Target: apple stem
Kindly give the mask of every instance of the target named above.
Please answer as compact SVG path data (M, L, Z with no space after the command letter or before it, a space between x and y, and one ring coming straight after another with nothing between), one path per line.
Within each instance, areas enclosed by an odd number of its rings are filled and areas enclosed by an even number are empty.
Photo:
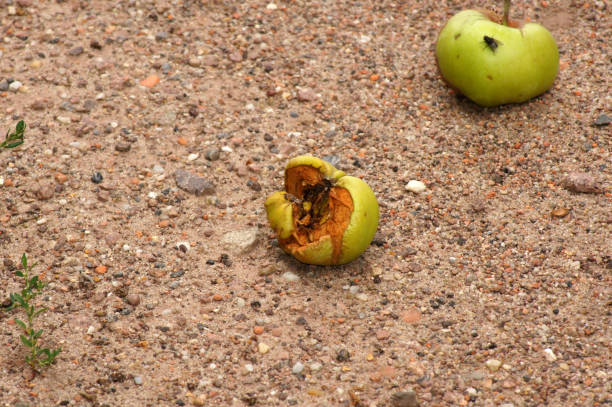
M510 10L511 0L504 0L504 5L503 24L506 26L510 25L509 24L509 14Z

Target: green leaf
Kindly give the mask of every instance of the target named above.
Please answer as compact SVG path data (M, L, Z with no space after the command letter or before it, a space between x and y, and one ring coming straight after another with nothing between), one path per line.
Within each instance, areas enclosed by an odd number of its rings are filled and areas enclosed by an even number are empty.
M20 271L16 271L16 275L19 277L24 277L24 274Z
M37 276L32 277L28 283L29 285L29 287L34 287L35 289L38 285L38 276L36 275Z
M33 318L37 317L39 315L44 312L48 310L48 308L41 308L37 310L36 310L33 315Z
M25 253L24 253L21 258L21 263L25 270L27 267L27 258Z
M25 142L22 140L21 140L13 143L6 144L4 147L8 149L17 147Z
M20 294L16 293L12 294L13 297L12 300L17 302L21 307L26 308L27 308L27 304L26 302Z
M25 122L22 120L18 122L16 126L16 132L19 133L24 133L26 126Z
M20 338L24 345L31 348L32 346L32 342L27 338L23 335L20 335Z
M38 339L42 334L43 330L42 329L40 330L35 332L33 336L34 339Z
M22 328L25 330L27 330L26 324L22 321L19 319L16 318L14 319L17 324Z

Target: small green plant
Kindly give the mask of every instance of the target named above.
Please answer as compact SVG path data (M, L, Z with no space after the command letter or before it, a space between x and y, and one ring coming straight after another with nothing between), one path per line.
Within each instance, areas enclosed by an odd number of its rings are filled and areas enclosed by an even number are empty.
M45 285L40 279L38 275L32 275L32 270L36 263L29 265L27 260L26 253L21 256L21 264L23 269L16 272L17 277L22 277L25 285L20 293L14 293L10 294L11 305L9 305L8 310L19 307L25 311L27 318L25 322L15 317L15 323L22 328L24 333L20 335L21 342L29 349L29 353L25 358L29 365L37 371L53 363L57 355L61 352L61 348L53 349L43 348L39 347L38 341L42 333L42 329L38 330L34 330L34 319L46 311L48 308L37 308L30 303L33 299L41 293Z
M7 132L5 139L0 145L0 150L14 148L24 143L24 133L26 126L25 122L22 120L16 124L16 129L13 133Z

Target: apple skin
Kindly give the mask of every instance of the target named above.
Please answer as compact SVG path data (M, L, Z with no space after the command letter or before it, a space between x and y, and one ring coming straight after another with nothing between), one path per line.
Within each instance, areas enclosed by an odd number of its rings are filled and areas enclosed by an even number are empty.
M521 103L541 94L551 87L558 72L559 54L555 40L547 29L538 24L528 23L519 28L503 25L491 20L486 13L476 10L464 10L453 16L441 31L437 41L436 52L438 65L442 75L451 87L481 106L488 107L511 103ZM494 49L485 42L484 35L496 40L498 46Z
M379 218L379 209L376 197L370 187L362 180L356 177L348 176L342 171L338 170L328 162L312 156L305 155L294 158L288 162L285 171L298 166L308 166L317 170L323 177L334 180L334 187L347 190L352 200L353 209L347 226L343 233L339 250L334 251L334 240L329 236L325 236L317 241L299 247L293 244L291 237L295 230L295 223L293 217L293 203L287 199L286 191L278 191L269 196L265 203L265 207L270 225L277 234L279 241L279 246L287 253L303 263L317 265L339 265L348 263L359 257L369 246L377 230Z

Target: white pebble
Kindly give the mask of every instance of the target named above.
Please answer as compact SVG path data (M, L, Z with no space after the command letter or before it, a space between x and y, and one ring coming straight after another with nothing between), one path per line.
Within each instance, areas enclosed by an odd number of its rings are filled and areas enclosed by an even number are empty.
M135 384L137 385L141 385L143 384L143 380L141 376L135 376L134 379Z
M490 359L485 362L486 367L492 372L494 372L496 371L501 367L502 363L501 361L494 359Z
M9 88L11 91L15 92L19 90L22 86L22 83L18 81L14 81L10 83Z
M546 360L550 362L553 362L557 360L557 357L554 352L550 348L546 348L545 350L544 348L544 352Z
M244 307L246 305L246 301L243 298L239 297L238 297L236 301L236 305L239 307Z
M188 162L189 161L193 161L196 160L199 156L199 154L193 153L191 154L187 157Z
M92 334L96 331L95 327L92 325L91 325L88 327L87 334L91 335Z
M160 165L159 164L155 164L152 170L154 173L158 174L162 174L164 172L164 168Z
M284 273L280 276L284 279L291 282L296 282L300 280L300 277L294 273L288 271Z
M261 342L258 345L258 349L259 353L264 354L268 353L270 350L270 346L265 343Z
M57 116L56 118L60 123L69 124L71 123L71 118L69 117L61 116Z
M148 198L153 199L157 198L157 193L153 191L152 191L147 194Z
M356 298L361 301L367 301L368 299L368 298L367 294L363 293L359 293L355 295L355 299Z
M319 362L315 362L310 365L310 370L313 371L318 371L322 368L322 364Z
M103 93L98 93L95 98L97 99L95 100L103 100L105 98L105 94Z
M406 186L406 190L415 193L420 193L426 190L426 187L424 183L420 181L416 180L410 180Z
M274 3L270 3L268 4L267 4L266 8L269 10L275 10L279 7Z
M254 371L254 366L251 364L245 364L245 366L244 367L246 372L250 373Z
M304 365L300 362L296 362L293 367L292 369L292 373L294 374L298 374L302 372L304 368Z
M227 146L222 146L221 150L225 152L231 152L229 153L233 152L233 149L231 147Z

